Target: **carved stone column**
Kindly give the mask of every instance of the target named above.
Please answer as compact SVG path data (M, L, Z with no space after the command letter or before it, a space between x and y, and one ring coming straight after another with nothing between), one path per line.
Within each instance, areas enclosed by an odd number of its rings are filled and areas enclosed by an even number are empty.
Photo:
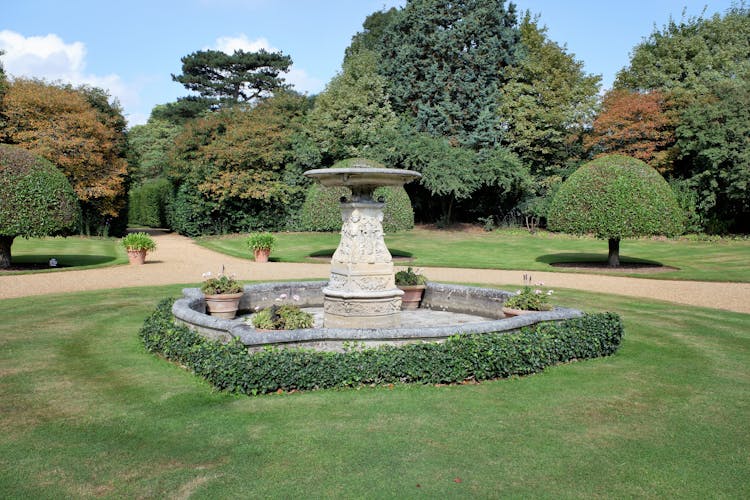
M369 200L355 202L341 202L343 224L340 243L332 258L329 286L323 289L324 297L325 327L367 328L399 326L400 322L400 311L402 291L395 286L392 257L385 244L382 226L383 214L383 204Z
M385 244L382 226L384 204L372 199L373 191L377 186L398 186L420 177L419 173L406 170L368 167L369 161L363 160L364 165L359 164L360 159L354 159L350 168L317 169L305 172L306 176L316 179L325 186L346 186L352 190L351 200L341 200L342 226L340 243L332 258L329 284L324 289L324 325L329 328L389 328L399 326L402 291L395 286L392 257Z

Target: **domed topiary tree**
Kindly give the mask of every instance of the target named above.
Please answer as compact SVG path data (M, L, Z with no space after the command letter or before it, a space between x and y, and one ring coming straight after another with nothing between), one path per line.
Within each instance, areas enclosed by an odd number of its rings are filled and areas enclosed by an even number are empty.
M68 234L76 228L79 218L79 207L75 192L64 174L48 161L16 146L0 145L0 269L11 267L11 246L16 236L37 237Z
M553 231L560 231L575 234L593 234L598 238L607 239L609 243L608 265L612 267L619 266L619 244L621 239L649 235L675 236L682 232L684 216L670 187L659 173L642 161L622 155L607 155L596 159L582 166L565 181L552 201L548 213L548 228Z

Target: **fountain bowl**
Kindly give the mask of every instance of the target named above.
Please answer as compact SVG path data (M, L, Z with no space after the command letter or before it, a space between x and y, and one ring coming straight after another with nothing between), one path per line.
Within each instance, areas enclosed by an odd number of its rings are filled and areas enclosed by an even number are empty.
M582 312L575 309L561 308L505 318L502 309L504 302L513 294L503 290L429 282L420 309L425 318L417 325L410 321L402 321L402 326L389 328L316 328L273 331L257 330L241 316L232 320L217 318L206 314L204 297L198 288L183 289L183 297L174 302L172 311L176 321L211 339L226 342L237 339L251 351L257 351L269 346L280 347L300 347L326 351L340 351L356 346L400 345L415 342L441 342L454 335L467 335L497 332L511 332L540 322L561 320L583 316ZM247 314L278 303L281 296L298 298L293 303L302 308L320 308L323 304L326 281L305 281L301 282L282 282L245 285L239 312ZM472 320L454 324L430 325L430 314L443 314L447 312L474 316Z

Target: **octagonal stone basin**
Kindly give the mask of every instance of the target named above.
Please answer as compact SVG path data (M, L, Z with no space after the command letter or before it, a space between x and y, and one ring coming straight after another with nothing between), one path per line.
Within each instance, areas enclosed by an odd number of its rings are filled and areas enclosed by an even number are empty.
M252 352L268 346L285 347L300 347L331 351L342 351L347 345L372 346L387 344L396 345L421 341L440 342L453 335L465 335L495 332L509 332L544 321L554 321L583 316L577 309L561 308L506 318L502 311L503 303L514 294L501 290L429 282L419 311L423 316L418 327L407 321L397 328L317 328L275 331L259 330L245 322L246 316L230 320L216 318L205 314L205 298L198 288L183 289L183 297L174 302L172 311L177 322L184 324L211 339L227 342L234 338L238 339ZM320 308L323 304L323 289L328 285L327 281L285 282L245 285L243 297L240 304L240 316L279 303L278 298L285 293L287 300L302 308ZM460 315L472 315L468 318L462 318L461 323L430 326L430 313L446 311ZM297 301L291 301L290 297L298 297Z

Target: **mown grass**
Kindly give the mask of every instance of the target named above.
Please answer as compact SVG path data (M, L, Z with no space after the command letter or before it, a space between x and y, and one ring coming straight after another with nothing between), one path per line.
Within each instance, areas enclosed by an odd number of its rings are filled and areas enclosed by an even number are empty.
M24 265L33 264L47 266L50 259L55 258L58 262L58 268L51 269L36 270L32 272L54 272L69 268L84 269L109 266L128 262L127 256L118 239L112 238L80 237L75 236L63 238L15 238L12 247L12 265ZM27 271L20 271L16 273L24 273Z
M386 235L386 243L393 254L412 257L412 265L423 267L447 267L531 270L569 272L549 265L556 262L568 262L607 261L607 242L593 238L581 238L545 232L533 234L523 231L472 232L416 229L411 231ZM644 278L744 282L750 282L750 240L701 241L639 239L621 241L621 261L626 262L644 262L677 268L673 271L644 274L634 274L618 271L618 275L635 276ZM309 260L310 255L331 255L338 244L339 233L277 233L278 243L271 256L272 260L287 262L303 262ZM251 258L245 244L245 234L221 237L199 239L198 243L208 248L241 258Z
M143 319L162 297L179 294L180 285L3 300L0 309L0 498L117 497L273 498L318 497L595 497L744 498L750 478L750 433L746 432L750 403L750 315L566 290L556 290L556 302L593 311L612 310L622 315L627 330L621 350L613 357L553 367L536 376L457 386L394 386L249 397L220 394L181 368L144 352L136 336Z

